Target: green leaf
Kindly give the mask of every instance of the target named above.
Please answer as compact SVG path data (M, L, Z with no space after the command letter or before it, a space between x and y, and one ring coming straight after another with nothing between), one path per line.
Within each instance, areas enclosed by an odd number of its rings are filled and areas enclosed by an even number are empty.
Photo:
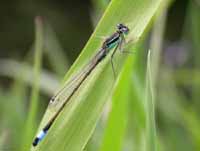
M154 102L155 104L154 95L154 90L155 92L153 85L152 80L153 82L152 77L151 60L151 53L150 49L148 53L147 65L147 69L146 86L146 119L146 149L150 151L156 151L156 132L155 119L155 115Z
M128 119L128 102L130 99L131 86L130 84L132 72L134 58L133 57L129 57L122 72L117 84L114 94L112 102L112 109L109 115L108 121L104 136L103 143L100 149L100 151L112 151L110 150L118 151L122 150L122 147L125 133L127 125Z
M32 88L30 102L30 110L28 116L28 118L25 124L25 128L24 132L22 147L21 145L21 150L28 150L26 149L30 148L31 142L34 135L35 125L35 119L37 114L39 95L39 86L41 67L42 54L43 42L43 34L42 19L39 17L38 16L35 20L36 27L35 44L34 69L34 73L33 71L34 76L33 80L34 82Z
M101 62L95 69L73 96L65 107L63 111L59 116L49 131L46 137L34 150L57 150L62 151L67 150L74 151L83 150L83 149L91 135L102 112L105 102L110 98L114 88L115 84L115 80L113 77L112 69L110 63L110 56L109 56ZM126 25L130 28L130 32L125 39L128 41L134 40L136 42L142 34L149 23L154 14L158 8L160 4L161 0L142 0L113 0L108 7L98 25L96 29L83 50L81 54L73 65L70 70L66 76L64 81L68 80L80 70L100 48L103 41L97 37L102 36L107 36L112 34L116 29L116 24L121 23ZM64 102L69 89L64 89L66 90L60 96L61 99L57 102L59 104L48 108L40 126L40 130L55 113L58 109L60 105ZM116 54L114 62L115 64L117 75L121 70L127 55ZM134 47L134 42L131 42L128 48Z

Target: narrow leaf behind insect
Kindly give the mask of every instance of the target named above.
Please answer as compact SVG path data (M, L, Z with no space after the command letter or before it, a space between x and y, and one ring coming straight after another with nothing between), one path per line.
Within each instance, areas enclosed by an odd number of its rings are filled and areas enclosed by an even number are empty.
M76 93L68 103L64 110L55 122L46 137L39 146L34 149L42 151L45 150L57 150L62 151L67 150L74 151L78 151L83 149L91 135L95 127L96 123L100 116L104 105L107 100L111 97L112 91L114 87L114 79L110 63L110 56L107 56L95 69L82 85ZM83 50L81 54L73 65L68 73L65 78L65 81L69 79L82 68L99 49L100 49L102 40L96 37L100 36L108 36L112 34L116 29L116 24L121 23L125 24L130 28L130 32L126 38L127 41L134 40L136 43L138 39L142 34L146 27L149 23L152 17L158 8L160 4L161 0L151 0L153 1L145 0L113 0L108 7L98 25L96 29ZM116 54L114 62L116 69L117 75L123 66L126 55ZM55 106L54 110L48 109L46 113L40 126L40 129L45 125L48 119L59 109ZM129 51L134 44L132 41L129 46ZM65 99L62 99L57 102L59 103L63 103Z
M148 55L147 66L146 83L146 102L145 100L146 106L146 149L150 151L156 151L156 132L155 119L154 102L154 92L152 82L151 59L151 54L149 49Z
M34 81L32 88L30 104L30 110L29 112L27 121L26 121L23 139L23 143L21 147L21 150L24 151L28 150L28 149L31 145L31 143L34 133L35 126L34 123L36 117L37 111L38 102L39 94L39 80L41 69L42 52L43 46L43 25L42 18L38 17L37 16L35 20L36 24L36 32L35 47L34 66L34 77L33 81Z
M114 94L112 102L112 109L110 114L109 115L108 121L105 132L102 147L101 145L100 151L109 151L113 150L115 151L119 151L122 149L123 141L125 134L127 124L128 112L128 102L130 95L130 91L131 91L130 87L131 87L130 83L131 79L131 75L132 71L134 58L133 57L129 57L126 62L126 64L118 81Z

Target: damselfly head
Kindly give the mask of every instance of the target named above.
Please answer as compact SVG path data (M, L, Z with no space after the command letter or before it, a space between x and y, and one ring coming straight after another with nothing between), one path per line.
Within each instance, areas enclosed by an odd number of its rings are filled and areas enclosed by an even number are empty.
M121 33L128 34L129 30L130 29L126 26L120 23L121 24L117 24L117 28Z

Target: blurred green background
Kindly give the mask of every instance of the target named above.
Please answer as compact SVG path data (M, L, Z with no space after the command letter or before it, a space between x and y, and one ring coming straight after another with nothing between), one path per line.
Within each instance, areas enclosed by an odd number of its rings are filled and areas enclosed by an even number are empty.
M39 86L40 97L38 103L37 119L35 119L35 132L44 113L50 98L57 90L65 74L71 65L75 60L86 43L109 2L109 0L79 0L69 1L59 0L55 1L51 0L34 1L28 0L0 0L0 88L0 150L17 150L21 144L20 139L29 110L31 89L33 85L33 72L34 58L35 30L38 19L42 28L44 47L42 58L42 68L40 72L41 82ZM158 75L156 79L156 121L158 145L158 150L191 151L200 149L200 69L200 0L174 0L166 10L162 14L161 20L155 18L144 40L143 48L140 53L141 65L137 67L143 80L142 86L145 81L146 61L147 52L152 42L162 40L159 53L160 59L158 69ZM95 133L93 140L89 144L85 150L93 150L100 143L94 144L99 141L99 134ZM163 34L160 40L153 37L157 29L159 30L159 24L163 30ZM124 148L128 148L129 143L128 140ZM143 146L135 141L138 146ZM138 148L134 150L143 150ZM136 127L133 123L133 127Z

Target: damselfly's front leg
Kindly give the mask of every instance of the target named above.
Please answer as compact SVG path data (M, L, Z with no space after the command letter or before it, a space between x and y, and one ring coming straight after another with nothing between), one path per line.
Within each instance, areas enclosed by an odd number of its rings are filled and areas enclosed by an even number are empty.
M111 55L111 60L110 58L111 62L112 68L115 79L116 77L115 68L114 67L113 60L114 54L115 54L117 49L119 48L120 42L118 43L117 44L113 51Z
M123 49L124 45L130 43L131 41L126 42L126 40L124 36L125 35L121 35L121 39L119 43L119 49L121 53L125 53L132 54L135 52L125 50Z

